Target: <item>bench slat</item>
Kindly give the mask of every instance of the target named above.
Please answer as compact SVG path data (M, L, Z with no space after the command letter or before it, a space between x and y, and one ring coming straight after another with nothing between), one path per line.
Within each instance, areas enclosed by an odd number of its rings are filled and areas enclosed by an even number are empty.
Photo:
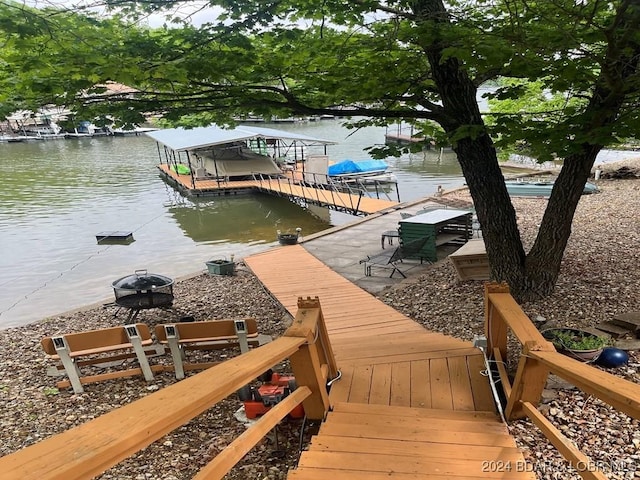
M70 357L74 358L82 356L112 352L117 350L121 350L130 349L134 346L130 343L124 343L126 344L110 345L102 347L85 350L73 351L70 352ZM141 342L142 346L148 346L154 342L150 339ZM46 354L53 359L59 359L59 356L56 354ZM54 353L56 349L53 347Z
M238 338L234 326L234 320L212 320L208 321L189 322L170 324L175 326L179 335L180 343L184 343L193 341L200 342L219 340L234 340ZM258 336L258 332L256 320L251 318L244 319L247 329L247 337L252 338ZM166 343L167 339L164 325L156 325L155 330L156 337L160 343Z
M59 335L64 337L68 345L70 354L72 357L75 351L77 355L85 355L89 353L99 353L126 348L131 348L131 344L123 326ZM147 324L137 323L136 326L144 346L151 343L151 334ZM48 355L57 356L57 352L53 343L53 338L57 336L46 337L41 340L41 344L44 350ZM89 352L87 353L78 353L80 352Z

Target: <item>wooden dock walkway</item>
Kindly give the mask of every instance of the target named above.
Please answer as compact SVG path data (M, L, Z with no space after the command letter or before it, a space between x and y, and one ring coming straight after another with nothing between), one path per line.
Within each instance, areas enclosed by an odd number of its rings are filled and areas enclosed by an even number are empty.
M286 178L279 182L276 178L270 181L247 180L243 181L224 181L213 179L197 180L188 175L179 175L170 169L168 164L162 164L158 166L162 175L172 181L183 191L188 194L197 195L213 194L226 195L241 193L252 190L261 191L276 195L295 198L310 203L356 214L363 214L367 215L398 206L398 202L334 191L329 189L311 187L294 183Z
M320 301L332 348L342 375L331 387L330 398L333 407L307 451L302 454L298 468L289 474L290 479L397 479L535 478L496 412L482 353L468 342L429 331L340 276L305 250L301 244L277 248L246 258L245 263L292 315L296 314L298 297L317 296Z

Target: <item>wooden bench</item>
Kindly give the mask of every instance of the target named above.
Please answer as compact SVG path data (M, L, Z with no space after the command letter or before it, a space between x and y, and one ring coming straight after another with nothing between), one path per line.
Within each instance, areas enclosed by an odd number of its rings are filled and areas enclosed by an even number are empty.
M42 339L41 344L48 357L56 361L56 365L48 373L55 375L66 373L69 380L57 382L56 387L61 388L72 387L75 393L80 393L84 391L83 384L142 374L146 381L151 381L153 377L153 371L148 362L147 355L158 354L158 350L153 350L153 341L147 324L135 324L48 337ZM83 376L79 367L89 365L106 367L121 363L128 358L137 358L140 368L131 368L126 370Z
M360 260L359 263L364 265L365 276L372 276L372 267L376 266L384 268L391 268L390 279L397 272L406 278L405 273L400 269L398 265L404 259L418 256L424 245L428 241L429 237L423 237L400 245L393 250L386 250L376 254L368 256L364 259ZM419 257L421 264L423 263L423 258Z
M245 353L249 350L249 346L258 346L261 342L258 332L256 320L251 318L244 319L200 321L196 322L185 322L156 325L155 330L156 338L161 345L167 345L171 354L175 373L177 379L184 379L184 370L192 370L205 369L213 366L216 362L188 363L184 350L214 350L239 347L241 353Z

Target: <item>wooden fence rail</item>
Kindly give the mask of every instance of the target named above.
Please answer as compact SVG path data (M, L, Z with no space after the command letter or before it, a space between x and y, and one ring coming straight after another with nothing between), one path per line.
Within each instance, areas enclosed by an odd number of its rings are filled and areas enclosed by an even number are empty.
M487 354L496 361L502 386L507 399L505 414L507 420L528 417L536 424L549 440L578 471L582 478L589 480L602 480L607 478L600 470L589 468L579 468L594 464L581 452L536 409L550 372L574 385L584 392L597 398L635 419L640 419L640 385L628 381L558 353L552 343L545 339L510 294L508 286L504 284L488 283L485 287L485 332L487 339ZM522 346L522 351L513 383L509 380L503 361L507 356L507 339L510 330Z
M318 297L299 301L299 309L293 324L284 336L269 343L160 390L72 429L0 458L0 477L4 480L52 480L89 479L98 475L184 424L254 380L270 368L288 358L299 388L278 408L271 409L262 420L254 425L255 431L239 438L223 452L221 459L205 467L206 479L222 478L248 450L269 432L268 426L276 423L302 402L307 418L322 420L330 407L326 386L327 376L337 370L324 325Z

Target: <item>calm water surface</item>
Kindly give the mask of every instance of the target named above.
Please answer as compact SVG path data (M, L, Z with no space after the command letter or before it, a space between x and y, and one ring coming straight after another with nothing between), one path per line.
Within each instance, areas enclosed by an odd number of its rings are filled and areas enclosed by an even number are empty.
M3 251L0 261L0 328L23 324L88 304L112 298L111 282L140 269L174 278L204 269L206 260L234 256L238 258L266 249L275 243L276 230L291 230L300 227L304 236L351 220L351 216L317 208L306 210L284 199L261 195L253 195L195 200L186 199L162 181L157 172L157 148L151 138L140 136L0 144L0 241ZM432 155L428 159L421 156L389 161L398 177L401 200L405 201L431 194L439 185L462 184L454 157ZM293 130L340 142L328 151L332 160L368 158L362 148L384 141L384 129L370 128L354 133L343 128L337 120L303 124L270 125L284 130ZM98 245L95 236L100 231L132 231L135 241L128 245ZM391 198L396 199L396 192L390 192Z

